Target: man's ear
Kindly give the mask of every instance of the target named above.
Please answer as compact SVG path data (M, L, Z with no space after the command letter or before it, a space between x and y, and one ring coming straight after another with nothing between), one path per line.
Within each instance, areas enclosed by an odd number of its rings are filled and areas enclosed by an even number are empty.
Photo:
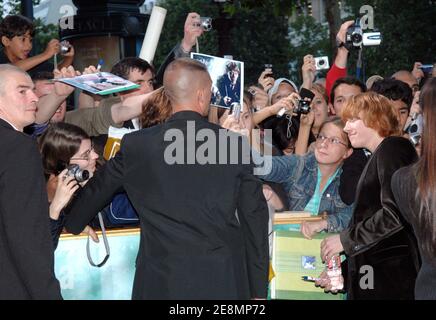
M206 96L206 90L203 88L197 90L197 99L199 106L203 106L205 102Z
M5 47L9 46L11 41L8 37L4 36L1 37L1 42L4 47Z

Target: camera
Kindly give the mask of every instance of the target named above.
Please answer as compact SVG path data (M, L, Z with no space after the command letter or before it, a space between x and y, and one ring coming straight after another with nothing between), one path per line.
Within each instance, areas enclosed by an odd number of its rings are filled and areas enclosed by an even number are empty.
M345 39L345 44L348 50L349 49L354 47L359 49L362 45L365 46L371 46L380 45L381 41L381 32L372 32L364 33L360 25L359 20L356 20L355 24L348 28Z
M208 17L200 17L200 24L195 25L198 27L202 27L203 31L209 32L208 31L212 30L212 18Z
M72 46L71 45L68 41L64 40L65 41L60 42L60 54L63 55L68 54L66 53L70 52Z
M419 145L422 134L423 128L423 119L422 114L413 113L411 119L412 117L412 120L409 125L405 130L409 135L409 139L414 146Z
M75 180L79 183L83 182L89 179L89 171L80 169L79 165L75 164L74 164L67 167L67 171L66 175L74 177Z
M308 101L301 99L300 99L298 100L298 104L295 108L294 106L294 113L301 114L307 114L311 111L310 104L312 102Z
M328 69L330 68L329 63L328 57L326 56L321 56L323 57L318 57L314 58L315 62L316 70L323 70Z
M294 107L293 112L297 114L307 114L311 111L311 107L310 106L311 103L312 102L301 99L298 100L298 105ZM277 113L277 117L281 117L286 113L286 109L284 107Z

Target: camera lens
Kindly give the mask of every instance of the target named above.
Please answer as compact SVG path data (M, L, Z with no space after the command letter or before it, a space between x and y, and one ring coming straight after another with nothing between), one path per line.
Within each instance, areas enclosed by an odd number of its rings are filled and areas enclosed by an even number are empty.
M322 66L325 64L325 60L324 59L320 59L318 63L321 67Z
M355 43L360 43L362 40L362 35L359 33L354 33L351 38L352 38L352 42Z
M212 28L212 19L209 17L200 17L200 24L204 31L210 31Z
M75 178L77 182L81 182L85 181L89 179L89 171L87 170L82 170L78 169L75 174Z
M418 130L418 125L416 124L412 124L414 125L411 125L409 129L409 133L410 133L412 134L417 132Z

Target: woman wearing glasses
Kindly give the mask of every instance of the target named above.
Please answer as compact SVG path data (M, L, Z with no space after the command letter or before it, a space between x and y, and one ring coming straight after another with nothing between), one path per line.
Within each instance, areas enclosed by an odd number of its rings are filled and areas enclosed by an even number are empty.
M47 188L48 198L50 205L50 216L52 235L54 246L56 249L59 237L62 230L64 217L62 211L79 187L85 185L88 179L82 182L78 182L72 175L68 175L66 168L72 165L77 165L81 171L87 170L89 174L89 179L93 175L96 169L96 163L98 156L94 150L89 136L80 128L74 125L63 123L53 123L49 127L39 139L38 142L43 161L43 166L47 182ZM91 228L87 227L84 231L90 234L96 242L97 237Z
M302 224L302 232L307 238L311 238L315 233L325 230L329 232L339 232L348 226L352 211L352 205L346 205L341 199L338 192L342 165L345 159L351 155L352 151L347 135L343 131L344 125L340 118L333 118L324 122L320 128L315 145L315 151L302 156L294 155L272 157L264 162L265 174L261 178L267 181L277 182L282 184L288 196L289 209L293 211L308 211L316 215L327 210L328 218L320 223ZM261 159L255 159L256 163L260 163Z
M406 224L395 201L391 187L391 178L395 171L416 161L417 157L415 150L411 143L400 135L396 110L387 98L372 92L355 95L342 111L342 118L346 123L345 130L354 148L367 148L372 154L358 182L355 207L349 226L338 235L327 237L321 244L321 257L326 261L335 255L345 251L348 268L346 280L348 299L413 299L413 292L419 261L415 238ZM328 288L330 284L326 282L319 284Z

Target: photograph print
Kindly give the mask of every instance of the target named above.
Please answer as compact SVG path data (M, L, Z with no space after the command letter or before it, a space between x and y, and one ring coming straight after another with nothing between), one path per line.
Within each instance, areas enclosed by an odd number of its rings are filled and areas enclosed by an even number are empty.
M244 81L243 83L244 75L244 66L243 62L203 54L191 53L191 58L201 62L206 66L212 79L212 89L211 104L218 107L230 109L235 102L242 107Z

